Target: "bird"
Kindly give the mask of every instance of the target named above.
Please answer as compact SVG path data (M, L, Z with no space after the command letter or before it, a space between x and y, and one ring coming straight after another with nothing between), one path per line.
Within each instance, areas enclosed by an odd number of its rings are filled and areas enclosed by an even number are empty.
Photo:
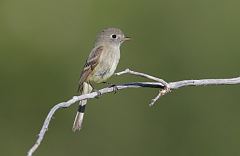
M130 37L126 37L122 31L118 28L114 28L112 27L110 28L106 28L101 31L96 37L95 43L93 48L90 53L87 59L80 75L80 77L78 85L78 91L80 95L91 93L94 88L92 83L103 83L107 81L114 73L116 69L120 59L120 45L126 41L130 40ZM81 129L82 127L83 119L86 106L87 102L87 100L83 100L79 102L79 106L75 118L72 129L74 132Z

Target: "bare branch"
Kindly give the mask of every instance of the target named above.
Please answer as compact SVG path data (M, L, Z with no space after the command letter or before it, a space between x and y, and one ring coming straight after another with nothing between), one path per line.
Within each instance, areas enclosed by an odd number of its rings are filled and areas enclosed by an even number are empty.
M159 91L158 95L154 98L152 99L150 104L149 105L149 106L153 106L160 97L171 91L169 88L165 87L164 89L160 90Z
M174 82L170 82L169 84L169 88L172 89L178 89L182 87L193 86L199 86L216 85L227 85L240 84L240 77L236 77L238 78L222 79L209 79L193 80L186 80Z
M63 108L67 108L69 107L78 101L80 101L86 99L91 99L97 97L101 92L101 95L108 93L115 92L116 88L119 90L130 88L138 88L143 87L156 88L160 89L158 95L151 101L150 106L154 105L154 104L159 98L172 90L178 89L182 87L191 86L196 86L217 85L227 85L240 84L240 77L227 79L213 79L191 80L186 80L167 83L167 82L163 80L156 77L151 76L147 74L142 73L133 71L127 69L121 72L115 74L117 75L128 74L130 74L147 78L157 82L135 82L123 84L121 84L111 87L104 88L100 90L97 92L93 92L88 94L77 96L75 96L71 99L65 102L62 102L57 104L51 109L46 118L41 129L36 142L28 152L27 156L32 156L33 152L34 153L41 143L49 126L51 120L53 116L57 110Z
M159 90L159 92L157 96L151 100L151 104L150 102L149 106L153 106L157 100L161 97L161 90Z
M138 76L144 77L148 79L162 83L165 87L166 86L169 84L167 82L163 80L153 76L147 74L134 71L133 71L129 69L125 69L125 70L121 72L115 73L115 75L119 75L117 76L124 74L130 74Z
M96 97L100 94L99 93L102 95L108 93L115 92L117 87L117 91L118 90L129 88L138 88L142 87L157 88L164 88L164 86L162 83L156 82L132 82L134 83L130 83L119 85L118 85L111 87L104 88L100 90L97 92L91 92L93 93L77 96L75 96L71 99L65 102L59 103L54 106L50 111L47 116L41 129L39 135L38 133L38 138L36 142L28 152L28 155L26 156L32 156L33 152L34 153L41 143L47 130L48 130L49 124L55 112L59 109L63 108L67 108L74 104L75 102L86 99L91 99Z

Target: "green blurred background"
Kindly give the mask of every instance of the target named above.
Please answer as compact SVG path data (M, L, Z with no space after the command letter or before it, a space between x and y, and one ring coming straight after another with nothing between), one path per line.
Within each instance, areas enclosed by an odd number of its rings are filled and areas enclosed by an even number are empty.
M123 0L119 1L71 0L0 0L0 87L0 100L1 104L0 115L0 150L0 156L15 156L26 155L27 150L32 146L50 108L58 102L65 101L75 95L80 71L92 47L96 34L103 28L112 26L120 28L134 40L123 45L121 50L121 60L117 72L127 68L151 74L169 81L175 81L185 79L218 78L236 77L240 75L239 71L240 61L240 24L239 11L240 0L168 0L152 1L148 0L136 1ZM240 85L226 86L190 87L174 91L161 99L154 107L149 108L148 103L157 93L157 89L131 89L120 91L116 94L110 94L89 101L84 122L84 127L81 132L73 133L71 129L76 110L77 104L70 108L58 111L40 147L34 155L39 156L64 156L68 155L105 156L145 156L149 155L178 156L217 156L240 155L240 112ZM116 83L139 81L147 81L131 76L112 77L109 82ZM104 87L100 84L98 88Z

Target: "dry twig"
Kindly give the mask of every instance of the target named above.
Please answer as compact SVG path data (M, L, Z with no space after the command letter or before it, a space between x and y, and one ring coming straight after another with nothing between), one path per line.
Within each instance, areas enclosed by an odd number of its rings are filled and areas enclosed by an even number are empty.
M212 79L190 80L186 80L167 83L167 82L163 80L153 76L143 73L132 71L128 69L125 70L121 72L115 74L117 75L128 74L144 77L151 80L152 80L157 82L136 82L117 85L113 87L109 87L99 90L99 92L93 92L88 94L77 96L75 96L71 99L65 102L62 102L55 105L49 112L38 135L37 141L35 143L28 152L27 156L32 156L33 152L34 153L41 143L49 126L51 120L56 111L61 108L65 108L69 107L78 101L86 99L91 99L96 97L100 94L98 93L104 94L108 93L115 92L116 88L119 90L130 88L138 88L142 87L157 88L159 89L159 92L157 96L153 99L149 105L151 106L162 96L166 94L172 90L178 89L182 87L191 86L196 86L217 85L227 85L240 84L240 77L227 79Z

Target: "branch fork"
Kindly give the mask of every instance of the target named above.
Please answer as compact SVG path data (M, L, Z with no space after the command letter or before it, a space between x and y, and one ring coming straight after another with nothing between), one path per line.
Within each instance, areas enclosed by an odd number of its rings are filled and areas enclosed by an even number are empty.
M165 87L163 89L162 87L159 91L158 95L154 98L151 101L149 105L149 106L153 106L157 101L160 97L170 92L171 90L168 83L162 79L160 79L158 78L147 74L134 71L131 70L127 68L128 69L126 69L123 71L116 73L114 74L118 76L119 76L123 74L129 74L138 76L146 78L160 83Z

